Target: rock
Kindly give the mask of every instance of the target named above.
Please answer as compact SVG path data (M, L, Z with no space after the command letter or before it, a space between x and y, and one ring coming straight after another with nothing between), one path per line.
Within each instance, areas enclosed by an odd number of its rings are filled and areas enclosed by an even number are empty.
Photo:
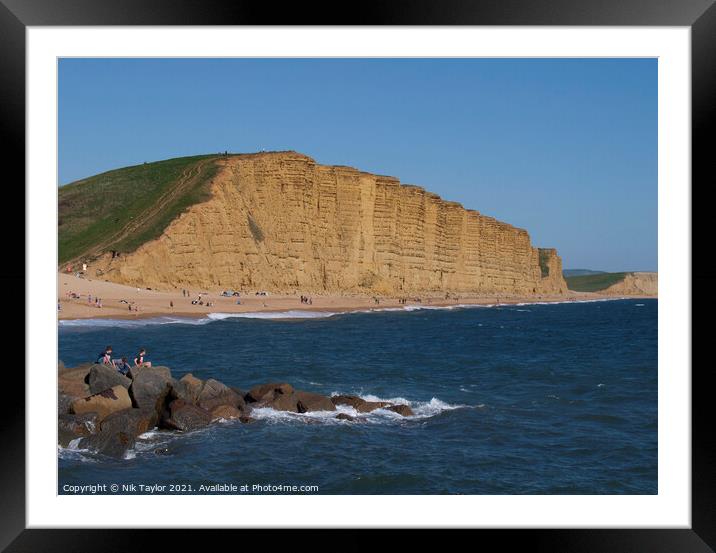
M223 419L228 420L239 419L243 416L243 412L237 408L233 406L229 405L219 405L211 411L212 420Z
M195 405L204 385L203 381L195 377L190 372L179 379L173 389L172 396L176 399L181 399L187 402Z
M229 405L243 410L245 407L245 403L244 399L226 385L214 379L209 379L205 382L197 400L197 405L209 411L220 405Z
M99 431L85 439L81 445L105 455L117 458L122 458L127 450L134 446L137 437L155 426L155 413L149 409L128 408L114 413L105 418L100 424Z
M174 399L168 406L167 412L168 416L162 420L163 426L174 429L184 431L194 430L208 425L212 419L212 414L206 410L198 406L188 403L181 399Z
M319 411L335 411L336 407L328 396L310 392L302 391L296 391L295 395L297 399L297 412L301 413Z
M72 403L76 400L81 398L70 396L61 392L58 392L58 415L67 414L71 413L71 409Z
M386 407L386 409L397 413L405 417L410 416L414 416L414 413L411 408L407 405L399 404L401 405L393 405Z
M90 393L95 394L112 387L116 385L121 385L128 389L132 381L118 372L115 368L107 365L103 365L96 364L90 368L88 376L88 381Z
M58 360L58 373L60 373L66 370L65 364L64 364L62 360Z
M256 404L257 407L268 407L280 411L286 411L300 413L319 411L335 411L336 407L328 396L310 392L296 390L289 394L276 393L273 400L265 400ZM271 397L268 394L263 397Z
M344 413L339 413L335 418L339 420L354 421L356 420L355 417L349 415Z
M90 413L91 412L97 413L99 420L101 421L111 414L118 411L132 407L132 403L126 388L120 385L118 385L85 398L75 400L72 404L72 412L76 414Z
M95 364L86 364L75 368L67 369L58 375L58 390L70 396L77 398L83 398L91 395L87 380L90 370Z
M165 366L154 366L150 367L140 366L131 367L128 373L129 378L133 380L142 372L149 371L162 376L167 380L171 380L172 378L171 370Z
M129 389L132 399L133 405L138 408L153 409L159 416L163 412L165 404L173 383L172 378L161 371L154 371L153 368L145 368L136 374Z
M560 259L554 250L535 248L527 231L466 208L419 187L400 185L398 179L347 168L320 164L306 155L294 152L280 152L224 158L226 170L216 182L217 192L204 201L188 205L184 215L167 226L161 240L146 240L142 246L115 259L96 260L94 268L100 268L108 279L118 283L132 285L141 277L142 286L161 289L171 286L199 290L214 288L219 283L240 287L237 266L251 267L250 281L269 285L272 290L291 290L297 288L315 293L334 291L338 285L345 294L404 296L418 296L424 291L461 293L530 294L561 294L567 287L562 275ZM83 216L93 223L107 216L108 206L79 213L66 187L59 187L59 219ZM88 190L99 191L103 181L100 176L87 184ZM287 242L300 243L300 247L288 247Z
M246 415L244 415L239 418L239 419L241 423L248 424L256 422L256 419Z
M253 388L246 394L245 398L247 402L253 402L272 401L279 395L290 395L294 390L290 384L284 383L270 383L257 386Z
M354 408L356 411L366 413L379 408L383 408L392 405L388 402L371 402L363 399L357 396L346 395L332 396L331 399L334 405L348 405Z
M64 447L68 446L70 442L78 438L86 437L98 431L99 421L96 413L86 413L81 415L71 414L62 414L58 416L58 444Z

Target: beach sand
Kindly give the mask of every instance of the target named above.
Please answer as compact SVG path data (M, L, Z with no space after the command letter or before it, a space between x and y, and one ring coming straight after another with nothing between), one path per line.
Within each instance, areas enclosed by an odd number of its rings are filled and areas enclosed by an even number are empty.
M221 290L189 290L188 297L182 295L182 289L169 292L139 288L93 279L58 273L59 319L106 318L136 318L172 315L176 316L199 317L212 313L230 313L297 310L348 311L411 305L446 306L462 304L482 304L534 302L538 301L553 302L609 298L616 297L590 293L571 292L557 296L524 296L451 294L448 300L444 294L423 294L418 298L411 295L403 305L398 298L380 298L377 305L373 297L365 296L317 295L307 294L312 300L312 305L302 304L299 299L301 294L257 296L255 290L242 292L241 297L221 297ZM200 293L205 305L191 305ZM102 308L96 307L95 298L101 298ZM79 298L70 298L70 293L77 294ZM210 307L205 306L207 301L213 303ZM92 301L88 303L88 295L91 295ZM237 298L242 302L239 306L236 302Z

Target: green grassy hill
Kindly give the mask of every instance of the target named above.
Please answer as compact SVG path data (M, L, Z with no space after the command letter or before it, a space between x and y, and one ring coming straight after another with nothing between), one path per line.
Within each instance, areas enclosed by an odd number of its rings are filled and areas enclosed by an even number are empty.
M565 280L569 289L581 292L595 292L603 290L623 280L628 273L624 272L618 273L602 273L576 276L566 277L565 275Z
M600 274L605 274L605 271L598 271L587 269L564 269L563 274L564 278L579 276L593 275Z
M58 212L59 260L60 264L83 257L91 258L107 251L131 252L145 242L159 237L172 220L193 204L208 199L210 183L218 168L216 161L220 156L213 154L207 155L177 158L118 169L68 184L58 189Z

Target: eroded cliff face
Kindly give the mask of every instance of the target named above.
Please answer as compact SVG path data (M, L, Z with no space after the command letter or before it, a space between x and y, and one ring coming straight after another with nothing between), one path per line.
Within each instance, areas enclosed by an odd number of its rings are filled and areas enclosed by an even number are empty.
M533 248L527 232L460 206L415 186L401 185L397 179L365 173L349 167L320 165L307 156L295 153L267 153L230 157L218 161L222 166L212 185L212 199L192 207L172 222L159 239L146 243L133 253L111 259L107 255L97 264L106 279L122 283L157 288L181 287L263 289L277 292L354 293L397 295L420 292L547 294L564 293L567 289L557 251Z
M624 295L637 296L641 295L650 296L658 296L658 273L652 272L635 272L626 274L623 280L611 286L601 293L612 295Z

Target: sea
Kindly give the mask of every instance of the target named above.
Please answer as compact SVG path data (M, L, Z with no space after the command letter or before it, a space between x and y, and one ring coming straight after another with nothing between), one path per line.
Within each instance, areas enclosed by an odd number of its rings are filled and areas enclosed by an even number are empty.
M59 358L68 366L93 360L108 343L117 355L131 355L143 346L153 364L169 366L177 379L188 372L201 379L213 378L242 389L269 382L290 382L295 388L326 394L356 394L368 400L386 400L410 405L415 415L407 418L385 409L358 415L349 407L340 408L358 419L344 422L328 412L298 414L262 409L253 411L254 423L222 422L194 432L151 431L142 435L123 459L111 459L83 449L80 442L58 450L58 494L75 493L84 485L108 482L119 484L128 493L482 494L657 494L657 337L658 299L613 300L509 305L432 307L410 306L345 313L294 310L278 313L213 314L203 318L158 317L154 319L61 321L59 327ZM136 482L156 487L130 491Z

